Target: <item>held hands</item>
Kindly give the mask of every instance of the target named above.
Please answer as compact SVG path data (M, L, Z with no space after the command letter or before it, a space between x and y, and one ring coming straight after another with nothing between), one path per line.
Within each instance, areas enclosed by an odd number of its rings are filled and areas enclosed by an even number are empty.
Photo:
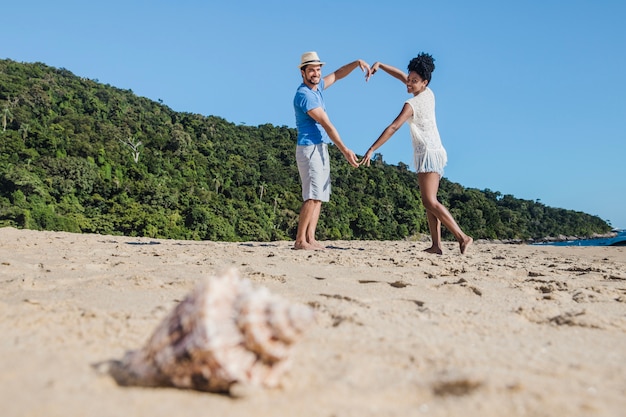
M370 65L365 61L359 58L356 62L357 64L360 68L365 74L365 78L366 82L377 72L381 65L383 65L381 62L377 61L370 67Z
M363 158L358 164L358 166L364 165L367 167L369 167L370 166L371 158L374 152L370 147L366 153Z
M379 68L381 63L377 61L369 68L368 74L367 72L366 77L366 82L377 72Z
M369 168L371 161L371 159L374 153L374 151L370 148L364 156L360 162L355 153L351 150L347 148L343 154L348 163L355 168L359 168L362 164Z

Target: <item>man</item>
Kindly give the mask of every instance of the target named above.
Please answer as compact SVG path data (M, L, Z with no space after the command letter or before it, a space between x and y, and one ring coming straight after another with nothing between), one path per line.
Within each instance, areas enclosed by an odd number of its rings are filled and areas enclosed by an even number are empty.
M322 78L321 69L325 63L320 60L317 52L306 52L301 57L300 69L303 82L298 88L293 101L298 135L297 141L296 156L302 187L303 204L301 208L297 233L294 249L315 250L324 249L322 245L315 240L315 233L321 210L322 202L328 202L330 197L330 164L327 144L329 139L338 147L350 165L356 168L359 164L355 153L345 146L338 132L330 120L326 112L322 92L337 81L345 77L358 67L366 73L366 81L370 74L370 67L364 60L357 60L343 66L334 72Z

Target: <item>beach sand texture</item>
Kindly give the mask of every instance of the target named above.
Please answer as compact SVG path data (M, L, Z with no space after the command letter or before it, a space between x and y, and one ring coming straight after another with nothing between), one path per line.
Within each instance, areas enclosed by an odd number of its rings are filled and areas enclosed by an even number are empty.
M22 230L0 228L0 398L3 416L219 416L482 416L626 416L626 247L571 247L512 245L476 242L465 256L459 255L457 245L449 242L442 257L421 252L429 243L404 241L342 241L324 242L333 248L315 252L290 250L294 242L248 243L200 242ZM182 389L119 386L101 365L142 346L162 319L201 279L233 266L241 275L279 295L314 307L318 319L295 348L293 363L282 388L251 391L240 398Z

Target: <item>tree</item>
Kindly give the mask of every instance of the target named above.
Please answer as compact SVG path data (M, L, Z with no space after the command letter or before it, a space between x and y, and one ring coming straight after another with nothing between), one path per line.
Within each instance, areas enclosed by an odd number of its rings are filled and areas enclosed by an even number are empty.
M132 153L132 158L136 165L139 161L140 153L141 152L140 147L142 146L142 142L137 140L138 139L130 137L124 141L120 140L123 144L130 148Z
M3 108L2 115L2 121L3 133L4 131L5 133L8 122L12 122L13 120L13 115L7 103L4 108Z
M28 123L22 123L20 126L19 133L20 131L22 135L22 139L26 140L30 126Z

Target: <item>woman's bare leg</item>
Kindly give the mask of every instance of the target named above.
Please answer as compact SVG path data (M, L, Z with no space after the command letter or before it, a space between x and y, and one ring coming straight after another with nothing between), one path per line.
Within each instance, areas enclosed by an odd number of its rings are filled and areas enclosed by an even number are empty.
M461 253L464 254L473 241L471 237L466 235L460 228L446 207L441 204L437 199L437 195L440 179L439 173L430 172L428 173L418 173L418 182L420 189L423 204L428 213L433 215L454 235L460 246Z
M431 248L425 249L425 252L437 254L441 255L443 253L441 245L441 223L435 215L429 211L427 211L427 219L432 242Z

